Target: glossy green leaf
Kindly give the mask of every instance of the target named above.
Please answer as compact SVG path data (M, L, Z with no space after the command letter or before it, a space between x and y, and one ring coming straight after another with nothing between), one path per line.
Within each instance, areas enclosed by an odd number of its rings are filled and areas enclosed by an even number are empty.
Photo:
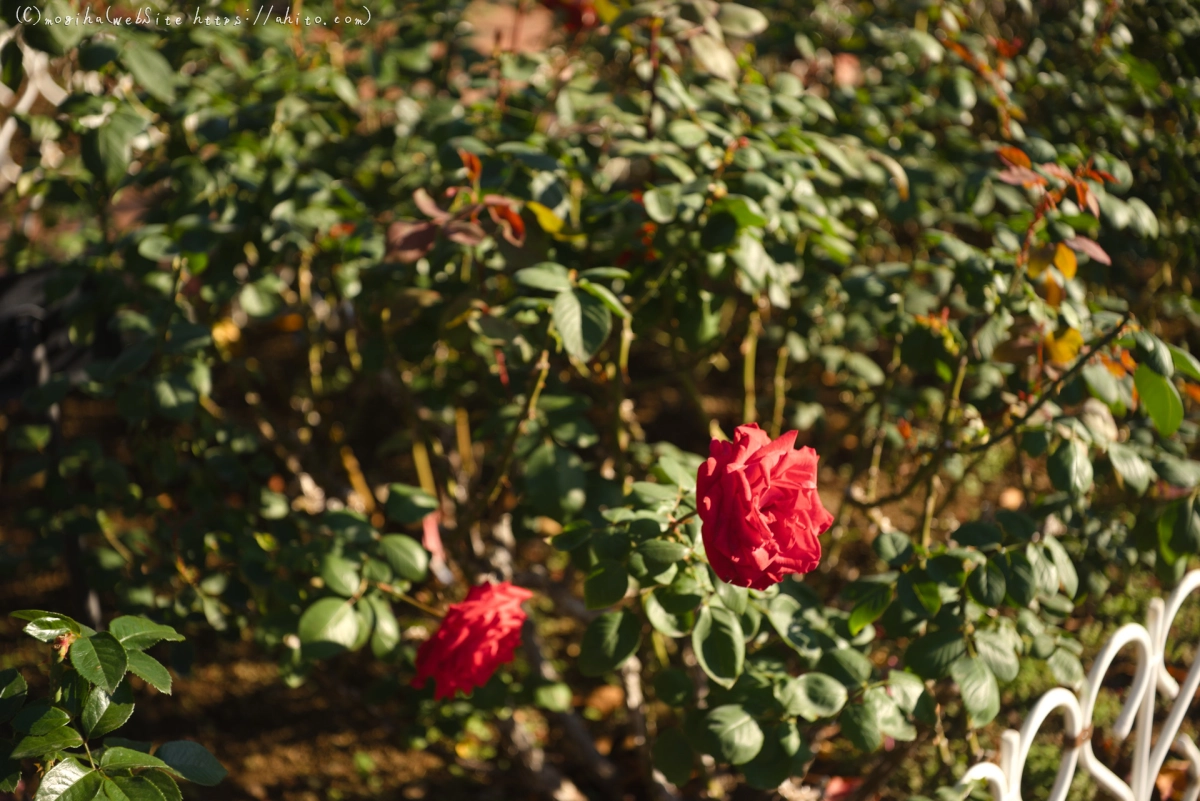
M950 674L959 687L963 702L967 709L971 727L981 727L992 721L1000 711L1000 694L996 678L988 667L985 661L979 658L964 657L957 660L951 667Z
M161 692L167 695L171 694L172 682L171 676L167 668L154 658L139 651L128 651L128 670Z
M380 542L383 556L398 576L408 581L417 582L424 580L427 574L430 554L415 540L402 534L384 536Z
M317 659L328 658L353 647L359 638L360 630L360 622L352 604L340 598L323 598L311 605L300 618L298 630L298 634L306 653Z
M70 648L70 659L73 666L86 680L111 692L115 690L126 672L128 663L126 650L119 640L109 632L100 632L87 637L82 637L74 641Z
M635 615L623 612L611 612L600 616L591 622L584 633L578 663L579 671L586 676L599 676L617 668L636 651L641 641L641 623Z
M227 771L206 748L196 742L183 740L168 742L159 747L155 755L169 766L174 771L189 781L206 786L215 786L227 775Z
M143 617L123 616L114 619L108 626L109 633L116 637L128 651L141 651L163 641L179 642L184 639L173 627L153 622Z
M740 705L727 704L708 711L704 719L705 730L704 737L714 755L722 762L734 765L740 765L748 762L756 756L762 748L764 740L764 733L752 714Z
M741 674L745 656L745 638L738 617L728 609L712 606L702 606L692 631L692 644L698 662L710 679L724 687L731 687Z
M612 316L608 308L602 301L581 290L558 293L553 306L553 322L568 354L584 362L592 358L608 338L612 327Z
M1175 433L1179 428L1183 419L1183 405L1178 391L1169 379L1156 372L1147 365L1141 364L1134 373L1134 380L1142 404L1160 435L1167 437Z

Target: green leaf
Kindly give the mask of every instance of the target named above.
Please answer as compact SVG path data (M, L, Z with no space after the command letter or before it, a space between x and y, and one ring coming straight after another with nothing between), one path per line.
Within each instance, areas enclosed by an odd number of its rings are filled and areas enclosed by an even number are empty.
M693 647L697 660L704 671L714 682L726 688L731 688L742 672L745 654L745 638L737 615L728 609L706 605L702 607L692 632Z
M936 704L922 680L914 674L905 671L891 670L888 676L888 689L899 710L924 723L933 725L936 718Z
M749 602L749 592L747 588L728 584L713 575L714 583L720 605L729 610L740 617L746 612Z
M866 753L872 753L883 746L883 734L880 730L876 710L865 703L861 703L846 707L839 718L839 722L842 732L855 748Z
M672 222L677 215L682 196L682 186L677 184L655 187L644 193L643 204L647 214L655 223L664 224Z
M1000 545L1003 540L1003 533L1000 528L992 524L979 521L972 521L959 526L951 535L953 540L961 545L977 548L981 550L988 550Z
M569 271L562 265L550 262L545 262L519 270L513 276L514 280L524 286L545 291L555 292L570 291L572 287Z
M912 741L916 739L917 733L915 728L907 719L903 711L896 700L890 696L884 687L872 687L864 693L864 706L874 714L877 727L882 734L901 741Z
M542 685L536 688L534 694L534 701L538 706L553 712L569 712L572 708L572 692L570 687L563 683L555 683Z
M143 617L131 616L123 616L115 619L109 624L109 633L116 637L127 650L140 651L150 647L161 641L170 641L174 642L183 641L184 637L173 628L169 626L153 622Z
M614 314L623 319L630 319L630 313L612 291L602 285L596 284L584 278L579 278L579 287L599 300Z
M742 705L730 704L717 707L709 711L704 720L705 729L703 733L704 742L711 752L723 762L734 765L740 765L748 762L756 756L763 746L764 734L755 718Z
M871 676L873 667L869 659L858 651L848 647L829 649L823 654L818 663L818 667L848 687L854 688L859 687L867 683Z
M1168 540L1170 549L1177 554L1195 554L1200 553L1200 512L1196 508L1195 499L1190 497L1179 500Z
M1200 361L1191 353L1173 345L1167 344L1175 371L1196 381L1200 382Z
M999 688L996 678L983 660L979 658L961 657L951 667L951 676L958 685L963 701L968 713L970 725L976 729L991 722L1000 711L1000 697Z
M681 543L660 539L652 539L638 545L637 549L643 556L649 568L660 571L664 570L673 564L686 558L690 549Z
M359 571L359 564L355 561L332 554L328 554L322 559L320 575L326 587L341 596L348 598L354 596L358 591L361 581Z
M1008 597L1014 607L1019 609L1029 606L1037 595L1037 587L1034 569L1026 553L1020 550L1012 550L1007 553L1006 586Z
M585 578L584 591L585 603L589 609L599 609L609 607L623 599L629 588L629 576L622 564L612 559L600 559Z
M1045 551L1049 553L1050 558L1054 566L1058 581L1068 598L1075 598L1078 592L1078 574L1074 564L1064 547L1056 538L1048 536L1043 541Z
M812 757L811 752L804 747L799 731L793 721L789 721L765 727L764 733L764 743L762 748L754 758L740 767L748 785L758 790L775 790L789 777L803 770L803 763Z
M656 590L642 596L643 607L649 622L656 630L670 637L679 637L686 636L692 629L695 619L694 614L690 611L674 614L666 610L659 599L660 590Z
M1020 663L1011 639L999 631L983 630L977 629L973 635L977 653L998 680L1008 682L1014 681L1019 672Z
M675 143L686 150L693 150L700 145L708 142L709 136L703 127L689 120L675 119L668 124L667 129L669 135Z
M718 11L717 20L724 33L731 36L742 38L747 38L755 36L765 31L769 24L765 15L760 11L754 8L736 3L728 2L722 2Z
M105 748L100 761L100 766L109 770L143 768L155 768L165 770L171 770L170 766L162 760L155 756L129 748L109 746Z
M158 771L151 771L141 774L141 777L155 786L162 795L165 801L182 801L182 794L173 778L165 773Z
M408 525L420 522L427 516L437 510L438 503L436 498L418 487L398 483L390 484L385 510L386 516L391 520L402 525Z
M130 671L162 693L171 695L172 681L169 671L159 661L140 651L128 651L128 666Z
M134 702L128 681L123 681L115 693L110 694L100 687L93 687L85 699L80 717L80 723L89 738L102 736L116 730L126 723L134 711Z
M988 608L996 608L1002 604L1007 592L1004 567L993 558L972 570L967 579L967 587L972 597L981 605Z
M1177 431L1183 421L1183 405L1178 391L1169 379L1159 374L1145 364L1140 364L1134 374L1134 381L1143 405L1160 436L1169 437Z
M96 179L111 189L118 186L127 173L131 157L132 142L145 126L144 120L131 110L122 109L107 118L98 128L87 131L84 135L81 144L84 164ZM118 362L113 362L113 368L117 366Z
M1047 663L1056 680L1061 684L1071 689L1076 690L1082 686L1085 676L1083 667L1078 656L1065 648L1059 647L1048 658Z
M91 801L100 789L103 779L101 773L83 767L73 758L69 757L51 768L43 777L33 801Z
M0 671L0 724L5 723L14 717L24 704L27 693L27 684L19 671L10 668Z
M593 357L608 338L611 331L612 321L611 313L605 304L590 294L577 289L559 293L554 302L552 314L555 327L561 338L566 351L573 357L585 362Z
M894 568L899 567L908 562L914 554L910 538L901 532L892 530L882 532L878 535L872 544L878 556L886 562L889 566Z
M81 629L78 623L71 619L59 614L32 610L23 610L10 616L31 621L23 629L25 633L43 642L51 643L68 633L81 634Z
M328 658L351 648L357 643L360 632L360 621L352 605L342 598L322 598L308 608L301 617L298 628L298 635L303 645L306 655L316 659Z
M17 732L37 736L45 735L58 728L66 725L70 720L70 715L64 710L44 704L38 704L25 707L12 721L12 727Z
M136 40L128 40L121 53L121 59L139 85L147 91L151 96L164 103L173 102L175 98L174 81L176 74L165 57L153 48Z
M408 581L417 582L424 580L427 574L430 554L415 540L405 535L394 534L383 537L380 542L384 557L398 576Z
M201 745L191 741L172 741L164 744L158 749L155 755L187 780L206 786L217 785L228 773L210 752Z
M817 672L808 672L796 678L792 678L777 686L776 697L788 715L797 715L811 722L824 718L829 718L838 714L847 702L848 692L845 685L831 676Z
M1121 478L1125 485L1132 489L1139 495L1143 495L1155 477L1155 473L1151 465L1129 446L1118 443L1109 443L1107 452L1114 469Z
M583 636L578 664L580 672L586 676L599 676L617 668L636 651L641 642L641 622L635 615L623 612L611 612L600 616L589 624Z
M99 632L73 642L70 649L70 661L81 676L91 683L103 687L110 692L114 692L127 670L127 654L124 647L118 639L108 632Z
M376 658L384 659L392 654L399 643L401 638L400 627L391 605L386 599L378 597L369 597L365 600L372 606L375 618L375 624L370 640L372 652Z
M654 681L655 694L658 700L670 706L681 707L687 705L694 695L695 687L689 675L681 669L673 668L667 668L656 675Z
M1047 461L1047 472L1055 488L1076 496L1082 496L1091 489L1093 482L1093 470L1086 445L1078 439L1064 440Z
M64 726L55 729L47 734L38 736L30 735L17 740L8 757L15 760L39 757L66 749L78 747L83 744L83 739L76 730L68 726Z
M694 766L694 754L684 734L676 726L659 730L652 748L652 758L654 766L673 784L681 786L689 782Z
M165 797L154 781L147 776L139 775L135 776L116 776L108 778L129 801L167 801ZM164 777L169 782L169 778Z
M926 679L937 679L947 675L952 664L966 653L966 645L961 634L954 630L938 630L924 635L913 641L908 647L905 653L905 662L919 677Z

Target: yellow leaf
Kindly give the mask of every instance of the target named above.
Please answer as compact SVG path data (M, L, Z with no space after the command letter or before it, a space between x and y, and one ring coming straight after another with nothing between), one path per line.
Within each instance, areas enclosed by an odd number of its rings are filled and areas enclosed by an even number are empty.
M219 347L224 348L239 340L241 336L240 330L232 319L226 318L215 323L212 330L212 336L213 340Z
M1051 361L1057 364L1064 365L1069 364L1083 347L1083 339L1081 333L1072 327L1061 335L1057 337L1052 333L1047 335L1045 341L1046 351Z
M564 225L563 220L556 215L553 211L544 205L533 201L528 201L525 205L533 212L538 223L541 228L548 233L555 234L561 231Z
M621 10L617 6L607 0L596 0L594 6L597 13L603 23L609 24L619 16Z
M1077 271L1077 259L1073 250L1063 243L1059 242L1054 255L1054 264L1067 280L1073 279Z
M1065 294L1062 287L1052 277L1048 275L1044 283L1046 300L1052 307L1057 308L1060 306Z
M1048 248L1038 247L1031 251L1027 269L1027 273L1030 279L1035 279L1039 278L1051 262L1051 253Z

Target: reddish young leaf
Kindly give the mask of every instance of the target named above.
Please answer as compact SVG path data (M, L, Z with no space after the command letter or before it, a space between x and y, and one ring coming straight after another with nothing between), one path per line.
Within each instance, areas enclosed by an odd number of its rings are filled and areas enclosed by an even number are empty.
M418 209L428 217L439 223L449 219L450 215L439 207L434 199L422 187L413 192L413 200Z
M1059 180L1070 183L1074 180L1074 176L1068 171L1056 163L1051 162L1039 165L1042 171Z
M477 156L460 148L458 153L467 172L468 180L473 184L479 180L482 171L481 162Z
M477 223L463 220L452 220L444 226L443 230L448 239L459 244L474 246L480 244L486 237L486 232Z
M1035 186L1043 186L1047 184L1046 179L1032 170L1024 167L1014 166L1000 172L997 177L1006 183L1021 186L1028 188Z
M388 260L410 263L418 260L432 248L436 240L437 226L432 222L397 221L389 225L386 236Z
M1076 251L1085 254L1095 261L1107 265L1112 265L1111 258L1097 242L1086 237L1081 236L1078 236L1066 241L1066 245Z
M1031 161L1028 155L1023 151L1018 148L1011 146L1001 146L997 152L999 157L1011 166L1028 169L1032 167Z
M519 247L523 245L525 237L525 225L522 219L507 202L489 204L488 209L492 218L500 227L504 238L512 245Z
M1017 38L1010 41L1001 39L996 41L996 49L1001 56L1007 59L1011 59L1020 53L1023 47L1023 41Z

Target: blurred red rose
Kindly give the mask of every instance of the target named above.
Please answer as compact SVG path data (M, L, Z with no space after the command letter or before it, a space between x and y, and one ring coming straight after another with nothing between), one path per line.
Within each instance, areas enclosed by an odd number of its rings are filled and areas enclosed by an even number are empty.
M816 484L818 455L810 448L794 449L797 432L791 431L774 441L754 423L737 427L733 442L713 440L710 445L710 457L698 470L697 496L705 551L714 571L725 583L762 590L782 580L786 575L808 573L818 565L822 550L817 536L830 526L834 517L822 506Z
M435 698L439 700L451 698L460 690L469 695L476 688L485 684L499 666L512 660L521 638L521 629L527 615L520 605L534 595L530 591L506 582L473 586L464 601L450 606L437 632L419 647L416 660L416 675L411 685L421 689L430 677L435 680Z

